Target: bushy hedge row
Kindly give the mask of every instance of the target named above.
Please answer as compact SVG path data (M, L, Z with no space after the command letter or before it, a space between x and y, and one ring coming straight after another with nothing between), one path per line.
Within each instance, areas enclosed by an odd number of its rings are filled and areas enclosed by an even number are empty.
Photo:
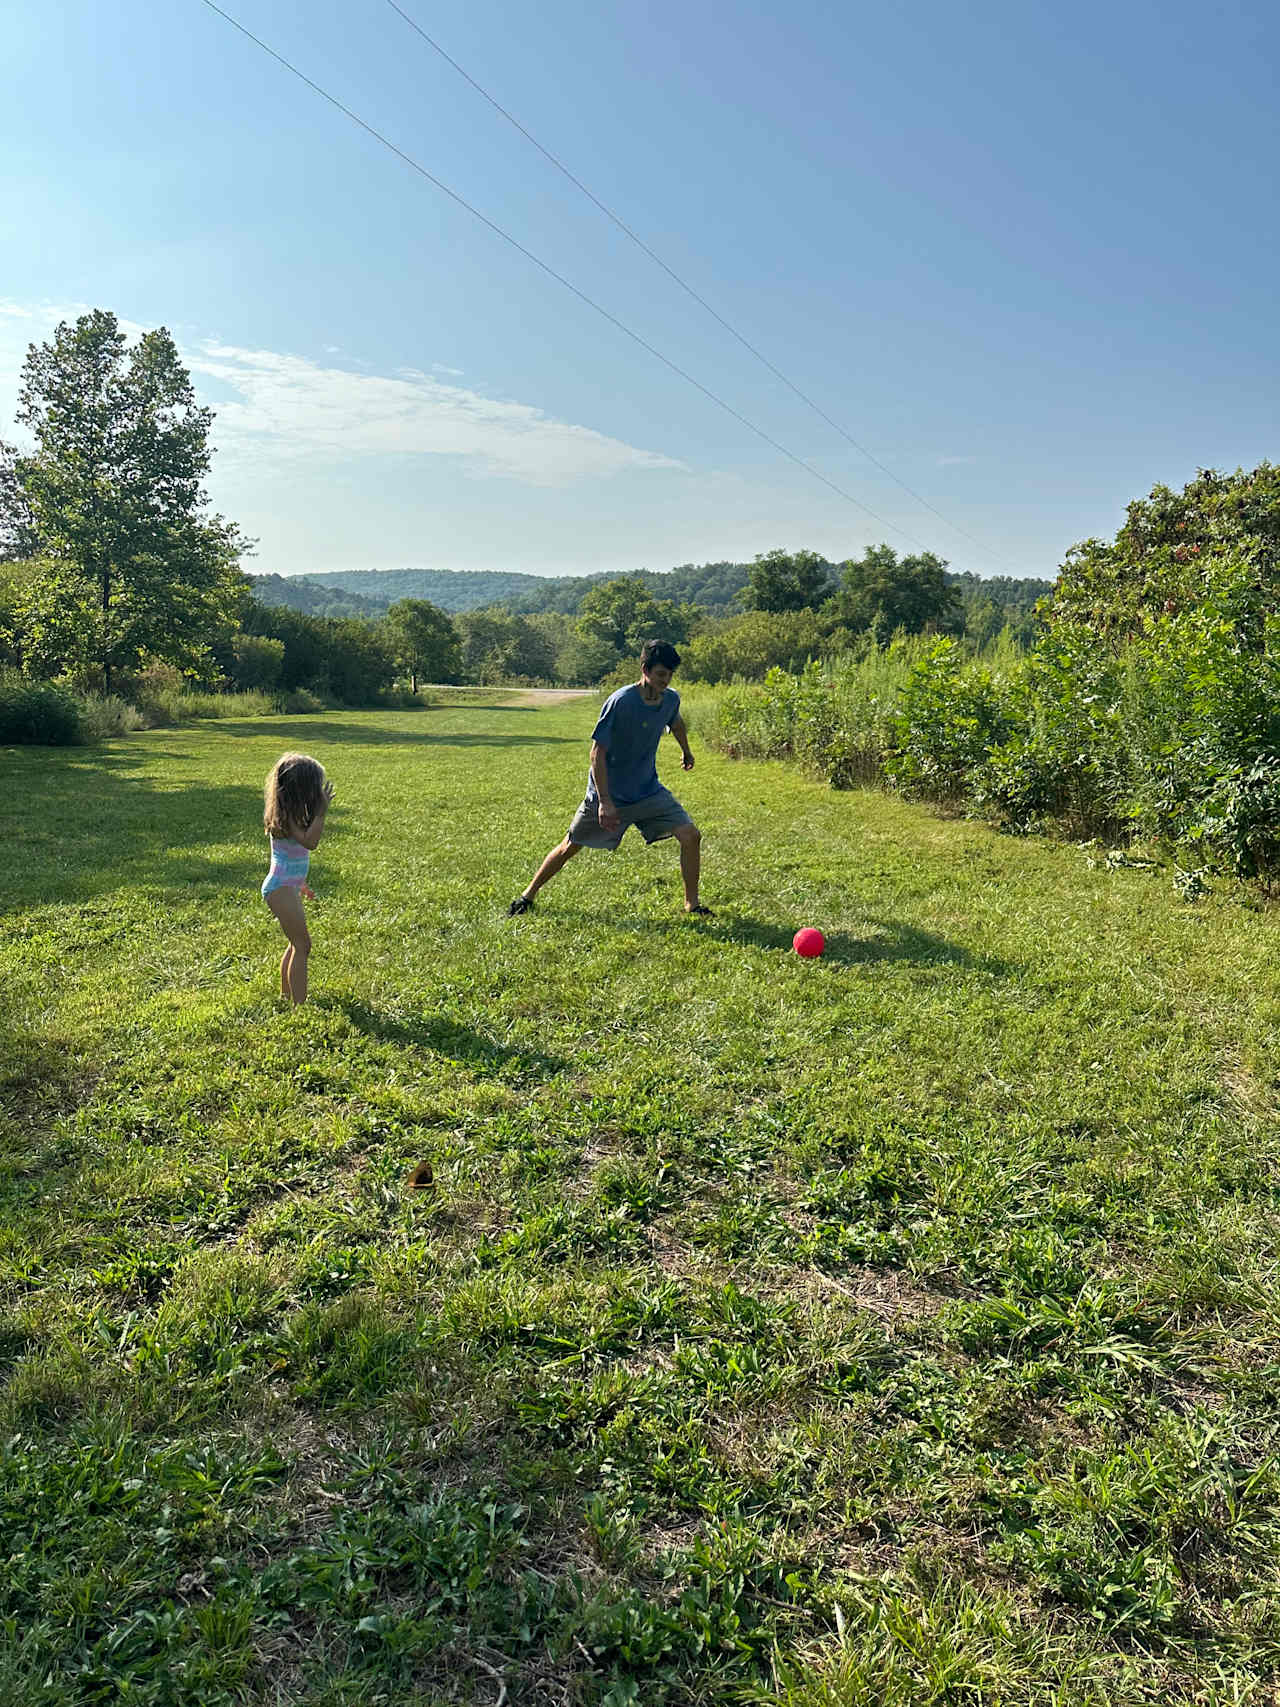
M48 682L32 681L14 672L4 672L0 677L0 744L10 745L23 744L70 745L80 743L85 737L79 706L74 697L64 689Z
M1167 846L1187 865L1271 881L1280 876L1280 617L1270 616L1252 641L1242 634L1239 607L1249 569L1239 561L1219 562L1204 600L1186 612L1160 612L1118 651L1100 647L1088 629L1070 625L1047 631L1026 657L972 655L953 640L898 642L860 658L810 665L798 675L774 669L764 682L698 695L707 738L732 755L792 758L839 787L884 780L912 797L978 813L1019 831L1055 828L1074 835L1119 840L1135 837Z
M125 693L106 695L90 691L77 691L61 683L31 680L15 672L0 672L0 745L80 745L141 730L213 718L245 718L319 713L337 704L305 690L266 692L215 693L195 691L166 680L136 679L125 683ZM431 696L419 694L415 700L404 696L384 696L384 703L420 706L431 703Z

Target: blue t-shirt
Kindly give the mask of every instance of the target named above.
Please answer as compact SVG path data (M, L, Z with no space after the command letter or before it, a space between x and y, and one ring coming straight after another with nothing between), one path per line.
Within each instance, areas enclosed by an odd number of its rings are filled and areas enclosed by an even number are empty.
M591 738L606 750L609 792L615 804L632 804L657 792L660 786L656 769L656 751L662 735L678 715L681 696L672 688L665 689L660 703L647 705L637 684L632 684L613 693L604 704ZM587 799L597 799L597 791L589 770Z

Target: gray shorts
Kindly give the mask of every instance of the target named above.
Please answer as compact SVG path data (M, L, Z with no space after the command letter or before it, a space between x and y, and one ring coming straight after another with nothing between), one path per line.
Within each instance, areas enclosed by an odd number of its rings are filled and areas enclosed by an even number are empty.
M621 824L615 832L607 832L600 826L597 801L587 798L580 805L569 828L568 837L571 842L580 846L609 851L617 849L627 829L634 824L648 844L670 836L681 826L691 824L692 820L676 798L664 787L655 793L631 804L614 804Z

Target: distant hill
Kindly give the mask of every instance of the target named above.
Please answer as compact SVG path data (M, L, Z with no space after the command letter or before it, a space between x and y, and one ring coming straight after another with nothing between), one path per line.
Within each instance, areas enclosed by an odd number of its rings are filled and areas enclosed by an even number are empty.
M545 611L575 612L589 587L626 571L603 571L589 576L547 577L508 571L460 571L406 568L398 570L362 570L319 572L306 576L252 575L255 595L265 604L286 604L314 615L363 615L375 617L403 598L425 599L453 614L502 603L523 614ZM642 570L636 572L657 597L699 604L718 615L736 607L736 595L746 583L750 565L724 562L698 566L689 564L665 572Z
M307 577L284 577L275 574L251 575L253 594L265 606L286 606L312 616L333 617L360 617L375 621L385 613L386 604Z
M424 599L453 614L507 601L545 584L537 575L500 571L460 571L406 568L398 570L361 570L320 572L303 577L254 577L255 584L264 580L272 582L272 602L295 604L288 590L300 586L299 600L313 600L317 591L328 599L360 606L362 614L380 615L392 604L406 598ZM311 610L312 604L299 602L294 607ZM341 614L355 614L349 609Z
M589 588L620 574L634 573L657 598L698 605L715 617L729 615L741 610L740 594L747 584L752 564L725 561L698 565L684 564L667 571L602 571L587 576L547 577L512 571L463 571L422 569L329 571L299 577L251 576L256 597L266 605L286 605L316 616L379 618L391 604L406 598L424 599L453 614L501 604L522 615L551 611L575 614ZM946 575L966 604L988 599L1008 615L1029 614L1037 598L1051 589L1051 581L977 576L966 572Z

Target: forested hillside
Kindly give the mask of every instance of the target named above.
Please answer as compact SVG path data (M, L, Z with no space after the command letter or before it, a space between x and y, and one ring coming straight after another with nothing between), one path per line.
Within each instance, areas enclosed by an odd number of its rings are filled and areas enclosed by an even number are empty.
M378 615L403 598L424 599L453 614L499 605L521 614L547 612L576 613L590 588L614 578L620 571L604 570L590 575L551 577L511 571L465 571L408 568L396 570L324 571L303 577L253 576L255 595L266 604L285 604L313 615ZM750 563L715 562L702 565L685 564L668 571L638 570L635 575L657 598L697 604L716 616L740 608L736 598L749 579Z
M383 601L350 592L337 585L326 585L309 577L286 577L274 574L252 576L254 597L262 604L269 607L286 607L309 615L334 618L354 616L374 620L383 615L387 606Z
M315 588L335 599L354 599L373 614L380 614L402 598L424 599L453 614L513 601L547 584L541 577L526 573L502 571L465 571L407 568L394 570L325 571L303 577L253 576L255 596L262 597L257 584L264 579L285 589L300 582L306 586L301 598L313 598ZM262 602L287 602L299 609L311 610L313 606L284 599L266 599Z
M453 615L499 605L517 614L558 613L576 616L588 591L617 577L618 571L603 571L589 575L552 577L505 571L463 571L407 568L399 570L365 570L320 572L305 576L253 575L254 595L265 605L286 605L310 615L377 617L402 598L424 599ZM698 565L689 562L666 571L638 570L628 578L641 582L656 599L699 606L708 616L723 617L741 611L753 564L721 561ZM999 618L991 623L993 633L1007 620L1029 615L1037 600L1052 589L1050 580L978 576L968 572L946 575L966 609L988 603Z

